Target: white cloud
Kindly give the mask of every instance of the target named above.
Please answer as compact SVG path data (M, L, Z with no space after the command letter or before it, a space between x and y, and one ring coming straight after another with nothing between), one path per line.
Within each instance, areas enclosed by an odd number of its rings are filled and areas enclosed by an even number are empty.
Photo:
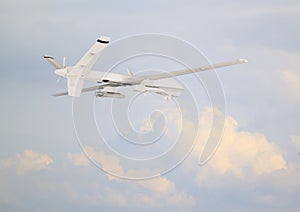
M224 133L219 147L218 147L217 151L210 161L201 168L197 174L197 183L201 185L202 184L213 176L223 176L232 175L238 178L256 177L269 174L273 172L287 168L285 160L279 148L275 143L268 141L266 137L262 134L238 130L238 122L232 117L226 116ZM196 146L194 153L194 156L199 157L202 148L210 129L207 126L207 121L211 115L211 110L209 109L202 114L200 122L200 135L199 142ZM191 167L189 167L190 171Z
M100 151L96 151L91 147L88 146L83 148L86 154L102 167L103 170L108 171L109 169L109 172L119 176L123 176L124 171L120 164L120 162L118 158L112 155L107 154L104 152ZM84 153L80 153L76 154L69 153L68 152L67 157L71 162L74 166L86 166L91 165L91 163L88 159L86 155ZM112 175L108 174L109 179L116 179Z
M42 154L35 152L31 150L24 150L22 154L18 154L8 159L0 161L0 164L2 168L6 168L15 167L17 171L19 174L23 174L30 171L34 171L48 168L48 167L52 162L53 164L53 159L46 154Z
M84 198L91 204L99 204L99 202L103 202L106 204L112 204L121 207L128 207L131 205L158 207L166 206L171 207L175 206L182 207L191 207L195 205L195 198L192 196L183 192L178 191L174 182L165 177L160 176L155 178L146 180L129 181L106 174L107 177L111 183L117 182L128 188L126 192L121 193L116 189L112 189L105 186L100 188L97 186L92 186L99 189L94 190L92 194L85 195ZM88 152L93 158L97 158L101 163L104 168L108 166L119 173L125 173L118 158L106 154L102 152L98 152L90 147L85 147L84 150ZM91 164L83 153L76 154L68 153L67 157L74 166L87 166ZM141 175L141 173L146 175L150 173L150 170L145 168L141 170L128 170L127 175L135 175L135 172L140 172L137 174ZM105 190L105 196L103 193Z
M280 184L286 185L288 181L286 179L290 177L289 170L290 169L279 148L275 143L270 141L261 133L243 131L239 130L237 120L230 116L226 116L225 123L225 130L221 144L213 158L203 167L195 166L191 168L191 160L197 161L204 143L210 131L210 127L212 115L211 109L207 109L201 116L199 128L200 137L192 155L183 165L184 170L188 168L186 178L200 186L205 186L210 188L219 185L234 186L233 181L228 180L229 178L244 182L262 183L261 179L269 178L273 181L263 183L274 183L274 187L279 180L276 176L280 172L284 177L280 180ZM107 175L111 183L118 183L119 186L126 188L120 196L119 189L112 189L105 186L91 194L84 196L87 200L94 204L101 202L107 204L114 204L120 207L127 207L131 204L136 206L162 207L168 205L187 207L196 205L196 200L194 196L178 190L175 182L163 176L144 181L126 181ZM142 172L147 174L149 171L146 167L142 170L125 170L120 163L119 159L94 150L90 147L85 147L85 150L94 157L99 159L104 167L112 168L120 173L134 175L134 171ZM68 159L76 166L87 166L91 164L83 153L77 154L68 153ZM195 125L185 120L183 130L195 130ZM261 198L258 196L253 197L260 201L264 202L269 196L263 194ZM174 172L179 172L178 175L182 175L179 169L175 169Z
M175 191L175 184L171 181L164 177L157 177L150 180L142 181L139 182L139 183L141 186L149 190L159 193L165 194L170 193L174 191Z
M67 155L67 159L71 161L71 163L75 166L86 166L90 165L90 162L85 155L80 153L81 154L77 154L69 153Z

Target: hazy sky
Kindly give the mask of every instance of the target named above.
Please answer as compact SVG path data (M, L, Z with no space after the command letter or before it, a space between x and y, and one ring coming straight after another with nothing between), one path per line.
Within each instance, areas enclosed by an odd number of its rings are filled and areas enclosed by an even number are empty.
M10 0L0 2L1 49L0 50L2 99L1 104L0 197L0 211L65 211L98 210L153 211L177 210L194 211L204 210L249 211L299 211L300 173L300 131L299 127L300 115L299 111L300 101L300 50L300 5L299 1L166 1L143 2L139 1L39 1L35 0L23 1ZM224 90L226 101L226 127L222 142L214 157L205 166L199 167L197 162L202 144L200 140L194 150L184 162L170 173L148 181L131 181L114 178L103 173L87 160L79 147L73 127L71 98L53 98L50 94L65 90L65 81L61 80L57 85L53 68L42 58L46 53L54 56L60 61L65 54L68 65L75 64L100 34L110 36L112 40L143 33L158 33L170 35L185 40L201 51L212 62L217 62L247 57L249 63L218 72ZM210 108L203 108L200 115L201 137L208 133L207 125L211 112ZM123 170L122 162L111 158L106 158L104 166L110 166ZM112 142L118 142L117 138L111 138Z

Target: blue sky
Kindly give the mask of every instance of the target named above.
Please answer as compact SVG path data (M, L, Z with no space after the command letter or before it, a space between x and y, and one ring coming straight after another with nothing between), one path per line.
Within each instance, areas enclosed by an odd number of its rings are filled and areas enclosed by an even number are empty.
M2 1L0 5L1 47L0 51L2 99L1 103L0 204L1 211L16 211L114 210L137 211L188 210L192 211L207 210L250 211L254 210L265 211L300 210L298 196L300 189L299 179L300 175L300 132L299 128L300 84L300 53L298 48L300 41L300 5L298 1L163 1L152 1L147 3L139 1L110 2L92 1ZM199 167L197 163L203 141L208 132L211 111L208 107L201 110L200 123L200 137L194 150L184 162L170 173L149 181L131 181L114 178L103 173L87 160L79 147L73 127L71 109L72 103L71 98L52 98L50 94L64 90L66 82L62 80L58 85L51 66L41 57L47 53L59 59L66 55L68 65L75 64L99 35L108 35L112 40L143 33L158 33L170 35L185 40L201 51L212 62L226 61L242 57L248 59L250 63L218 71L223 86L226 100L226 127L222 142L214 157L205 166ZM123 172L122 162L114 159L107 159L101 164ZM94 148L89 150L96 155L105 159L105 155L100 155Z

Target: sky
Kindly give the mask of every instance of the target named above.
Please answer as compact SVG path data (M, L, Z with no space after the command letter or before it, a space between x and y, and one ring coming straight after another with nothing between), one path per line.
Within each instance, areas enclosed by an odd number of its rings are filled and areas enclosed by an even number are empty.
M138 1L39 1L35 0L21 1L12 0L0 2L0 40L1 84L2 96L1 100L0 201L0 211L102 211L164 211L168 210L183 211L221 211L299 211L300 173L300 132L299 128L300 84L300 24L300 1L155 1L144 2ZM53 55L60 62L65 55L67 65L75 64L100 35L110 36L112 43L128 37L146 33L156 33L178 39L197 49L212 63L242 58L248 59L249 63L216 71L222 86L225 97L226 111L216 109L217 113L224 116L225 127L221 142L213 157L205 165L199 166L198 160L211 129L211 118L214 112L202 87L195 83L192 76L177 77L184 85L191 84L187 92L201 98L195 98L199 113L196 122L188 112L179 126L174 118L175 106L154 95L141 98L129 113L140 118L157 106L171 122L162 143L154 150L160 152L162 146L168 148L178 141L190 144L190 136L176 137L179 131L191 136L194 132L198 132L195 144L183 162L166 173L147 180L128 180L105 173L97 166L87 159L85 153L99 160L103 169L112 171L118 175L135 176L149 176L163 171L152 169L151 164L145 163L143 169L130 169L120 157L114 157L88 144L78 142L78 133L73 127L72 97L53 98L51 94L65 90L66 84L64 78L57 84L53 67L42 59L44 54ZM124 154L135 154L134 158L146 156L130 148L122 148L122 140L110 122L109 101L96 99L97 112L104 117L97 120L110 144ZM143 61L134 61L128 66L133 73L154 68L175 68L179 65L145 57ZM147 132L151 126L147 120L138 119L133 128ZM171 158L160 162L164 165L168 162L182 157L185 153L178 150ZM86 114L80 109L78 125L85 123ZM127 70L117 69L119 73L127 74ZM82 98L83 103L88 96Z

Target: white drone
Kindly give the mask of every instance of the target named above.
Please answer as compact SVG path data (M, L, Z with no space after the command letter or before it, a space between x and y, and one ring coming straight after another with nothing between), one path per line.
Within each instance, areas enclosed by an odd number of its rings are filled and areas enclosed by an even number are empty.
M176 86L170 86L163 83L158 83L159 80L170 78L177 76L224 67L239 64L246 63L247 59L241 59L228 62L224 62L197 68L173 71L173 72L142 76L133 75L129 70L127 75L96 71L92 70L93 65L95 64L101 53L108 45L110 40L110 37L101 36L96 42L80 60L76 65L65 67L65 59L62 66L52 56L44 56L44 58L56 68L55 72L59 77L63 77L67 79L67 83L68 91L66 92L55 94L52 96L60 96L67 95L79 98L82 92L95 91L95 97L101 97L124 98L123 94L117 92L117 87L126 86L135 86L135 91L142 92L152 92L163 95L166 99L170 99L172 97L178 97L184 89L179 84ZM99 84L98 85L86 88L83 89L84 81L91 81Z

